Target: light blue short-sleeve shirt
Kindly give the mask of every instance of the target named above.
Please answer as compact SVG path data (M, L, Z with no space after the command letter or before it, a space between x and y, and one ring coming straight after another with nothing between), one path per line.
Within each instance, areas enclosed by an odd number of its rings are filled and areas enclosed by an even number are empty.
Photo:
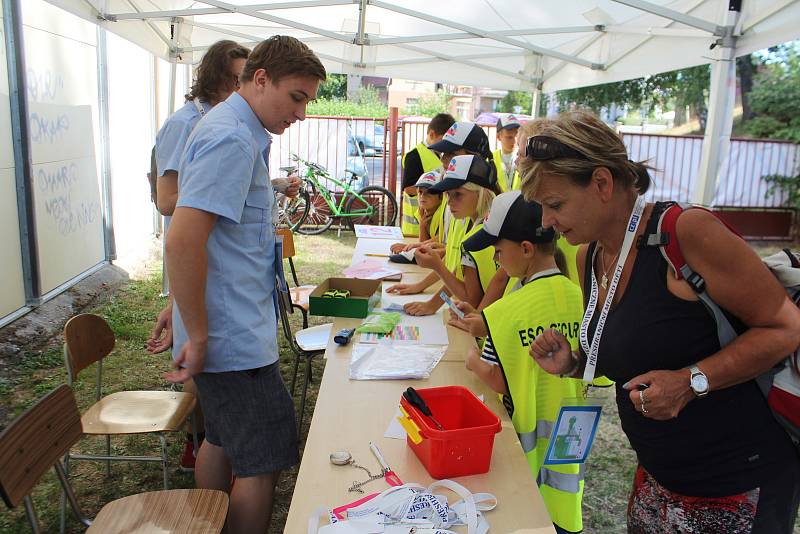
M162 176L169 170L177 172L186 143L192 131L202 117L194 101L187 101L180 109L167 118L157 134L155 143L156 151L156 163L158 175ZM206 114L211 109L211 105L205 102L199 102Z
M178 171L181 158L189 136L204 114L208 112L212 106L206 102L198 101L203 110L203 115L199 110L195 101L187 101L180 109L167 118L157 134L155 143L157 172L159 177L164 175L168 170ZM165 216L165 232L168 228L172 216Z
M179 198L176 207L189 207L212 213L218 217L207 242L208 267L206 286L206 303L208 322L208 347L204 372L223 372L257 368L276 362L278 357L276 316L272 296L275 286L275 237L272 219L274 196L263 154L268 153L271 139L247 102L237 93L233 93L229 98L209 111L190 135L179 166ZM173 311L173 354L177 355L188 339L176 302Z

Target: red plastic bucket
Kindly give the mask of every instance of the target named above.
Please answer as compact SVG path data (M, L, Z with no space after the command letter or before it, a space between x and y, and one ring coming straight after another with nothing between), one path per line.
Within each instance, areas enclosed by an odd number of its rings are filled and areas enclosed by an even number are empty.
M439 479L486 473L490 466L494 437L501 429L500 419L476 396L467 388L460 386L446 386L433 388L417 389L419 394L428 405L433 415L446 430L438 430L433 422L401 397L401 406L418 429L422 440L416 444L409 434L407 442L432 477Z

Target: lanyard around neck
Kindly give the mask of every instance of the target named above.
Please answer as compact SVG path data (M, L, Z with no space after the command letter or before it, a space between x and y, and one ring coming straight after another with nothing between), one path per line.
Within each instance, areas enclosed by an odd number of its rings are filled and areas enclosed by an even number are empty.
M589 326L597 306L599 295L599 290L592 262L591 275L591 290L587 306L580 329L580 340L581 346L587 356L587 360L583 377L583 381L590 382L594 379L599 349L599 344L614 295L639 226L646 203L643 196L639 196L630 215L620 253L596 327L590 346L588 339Z
M199 98L194 98L192 101L196 109L202 118L205 114L205 110L202 104L199 100Z

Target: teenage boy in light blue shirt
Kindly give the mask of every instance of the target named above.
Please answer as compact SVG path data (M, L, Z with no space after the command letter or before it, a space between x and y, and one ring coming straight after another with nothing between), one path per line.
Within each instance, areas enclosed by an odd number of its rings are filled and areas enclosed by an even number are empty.
M179 197L167 239L167 266L172 278L175 371L167 374L169 381L181 381L194 376L206 418L206 437L197 459L196 476L197 487L230 491L227 533L264 532L268 529L275 484L280 471L299 462L293 402L279 375L276 324L272 296L275 286L275 236L272 224L273 193L266 162L271 134L279 135L295 121L304 119L306 104L314 98L327 73L318 58L298 39L277 35L255 46L241 74L241 89L209 112L191 134L179 168ZM237 478L231 489L231 473Z

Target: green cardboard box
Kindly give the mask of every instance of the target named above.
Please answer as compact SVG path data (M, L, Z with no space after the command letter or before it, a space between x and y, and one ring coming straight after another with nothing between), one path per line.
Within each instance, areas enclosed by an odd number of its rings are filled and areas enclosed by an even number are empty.
M309 295L310 315L356 318L365 318L380 301L381 297L381 281L375 280L338 278L329 278L316 287ZM330 289L345 290L350 290L350 298L323 298L322 294Z

